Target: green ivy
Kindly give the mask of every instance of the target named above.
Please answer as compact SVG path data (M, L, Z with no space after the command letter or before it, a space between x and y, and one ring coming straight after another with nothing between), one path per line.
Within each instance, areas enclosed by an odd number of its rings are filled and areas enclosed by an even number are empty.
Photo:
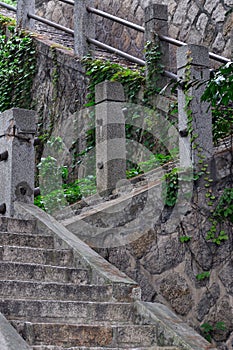
M17 1L15 0L3 0L1 1L12 6L16 6L17 5Z
M90 57L85 57L82 61L86 69L86 74L89 78L89 84L88 89L87 102L86 106L91 106L95 104L95 86L100 83L106 80L113 81L117 81L121 83L124 87L126 95L130 102L135 102L140 90L145 83L144 69L140 68L131 69L126 67L124 67L119 64L111 62L107 60L94 59Z
M201 326L201 332L205 339L211 343L214 333L220 330L221 331L225 331L226 329L225 323L221 321L219 321L212 325L207 322L203 323Z
M31 36L20 30L17 30L8 19L1 16L0 21L0 27L2 28L0 31L0 111L2 112L13 107L16 107L30 109L32 103L31 98L31 90L34 76L36 71L36 51ZM4 24L10 30L11 34L8 38L4 33Z
M202 100L209 102L212 108L213 120L213 135L215 143L216 143L223 138L232 134L233 130L233 64L232 62L222 66L215 72L213 76L208 82L207 87L202 97Z
M163 191L162 191L164 203L169 207L173 207L175 204L177 200L177 196L179 187L178 170L178 168L173 168L173 169L164 175L163 180L165 180L163 183L162 187Z

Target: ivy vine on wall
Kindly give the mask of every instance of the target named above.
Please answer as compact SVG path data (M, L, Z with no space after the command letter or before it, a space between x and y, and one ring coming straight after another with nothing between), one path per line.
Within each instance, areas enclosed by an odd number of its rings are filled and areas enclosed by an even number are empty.
M10 18L0 15L0 111L2 112L13 107L16 107L28 109L32 108L31 94L31 90L36 69L36 53L32 38L28 33L16 28L15 24Z

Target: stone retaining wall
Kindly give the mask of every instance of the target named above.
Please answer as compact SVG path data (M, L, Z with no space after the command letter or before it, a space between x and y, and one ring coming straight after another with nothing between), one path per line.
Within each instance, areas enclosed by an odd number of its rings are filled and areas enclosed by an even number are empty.
M213 326L220 322L224 322L225 330L214 330L211 334L219 349L233 350L233 286L232 282L233 276L232 242L233 224L225 224L221 227L229 236L228 240L219 245L206 241L205 237L211 225L208 219L209 213L208 209L192 203L185 214L183 221L173 227L169 218L172 212L164 210L154 227L143 233L139 239L120 247L110 248L96 248L97 252L132 278L138 282L141 287L143 300L164 303L198 331L201 331L201 324L208 323ZM219 194L228 183L229 177L214 184L215 192ZM210 271L210 277L198 280L196 275ZM180 236L191 236L191 241L181 244ZM104 214L94 218L102 228L105 222L100 221ZM217 162L221 172L225 157L221 157ZM112 222L107 225L115 227L112 217Z
M70 140L71 144L67 145L68 149L72 146L75 115L76 111L80 110L85 102L87 83L85 74L82 66L79 60L74 57L73 50L67 50L58 45L52 43L39 36L34 39L37 52L37 73L34 79L32 91L32 98L37 114L38 133L44 140L48 136L58 136Z
M188 43L192 43L207 46L209 50L226 57L231 58L233 45L232 42L233 13L227 15L228 10L233 7L233 0L205 0L201 1L197 0L174 0L170 1L166 0L118 0L95 0L95 6L100 9L138 24L144 25L144 8L150 3L155 3L168 5L169 15L169 36L179 39ZM97 39L134 55L138 56L142 56L143 45L143 36L142 34L124 27L111 21L98 17L97 20ZM72 10L72 6L51 0L45 0L42 6L42 2L37 0L37 13L71 28L73 27Z

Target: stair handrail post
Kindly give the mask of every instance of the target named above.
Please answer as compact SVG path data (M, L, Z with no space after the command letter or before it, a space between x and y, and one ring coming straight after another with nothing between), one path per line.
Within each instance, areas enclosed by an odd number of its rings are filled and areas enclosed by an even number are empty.
M12 217L17 216L14 207L15 202L33 203L34 199L34 181L35 167L34 144L34 137L36 130L35 115L35 111L17 108L13 108L2 113L0 117L0 154L6 156L0 157L0 216L5 216Z
M210 76L209 63L209 55L208 48L199 45L189 44L190 45L179 47L177 50L177 68L178 80L183 83L178 87L178 124L180 139L179 145L180 153L180 166L183 167L193 166L194 170L198 170L207 164L213 155L212 117L211 110L208 103L201 100L201 98L206 87L207 82Z
M77 56L81 59L88 54L91 54L91 46L88 42L88 38L95 39L95 25L94 16L92 13L88 12L87 7L93 7L95 1L91 0L75 0L74 3L74 51Z
M144 11L145 31L144 37L145 45L149 42L153 45L158 46L158 51L161 53L159 62L164 70L170 71L170 61L169 44L165 41L160 40L160 35L168 36L168 9L167 5L154 4L150 4L150 5L146 7ZM159 77L155 77L156 82L156 86L160 89L164 88L168 82L168 78L161 74ZM150 69L146 61L147 71Z
M97 84L95 90L95 98L96 104L95 108L96 138L96 173L97 191L102 196L109 195L116 188L120 181L126 179L126 150L125 127L125 117L123 112L123 108L125 100L124 90L121 83L117 82L104 81L104 82Z
M34 20L30 18L29 14L35 15L35 0L18 0L17 3L16 16L17 22L17 26L22 28L24 29L33 30L34 28L35 22Z

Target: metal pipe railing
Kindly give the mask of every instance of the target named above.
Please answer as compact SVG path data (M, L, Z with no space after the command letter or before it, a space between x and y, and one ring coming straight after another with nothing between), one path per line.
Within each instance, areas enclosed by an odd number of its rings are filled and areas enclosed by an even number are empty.
M111 20L118 23L141 32L145 32L145 28L143 27L118 17L92 7L87 6L87 11ZM108 45L99 42L95 39L95 44L93 41L92 43L97 46L119 55L131 61L140 65L144 65L142 60L123 52ZM65 32L74 36L74 31L69 28L63 26L51 21L39 16L29 13L28 17L48 25ZM159 35L159 39L161 40L177 46L183 46L187 45L186 43L170 37L162 35ZM209 52L210 59L220 62L224 64L231 62L233 62L229 59L211 52ZM7 4L0 1L0 6L12 11L15 12L17 11L16 7ZM58 0L67 4L74 5L74 0Z
M87 38L87 41L91 44L92 44L98 47L106 50L110 52L118 55L132 62L142 66L145 66L146 62L145 61L128 54L122 51L110 46L105 44L101 42L91 38ZM177 75L171 72L165 70L163 73L163 75L173 80L176 80L177 82Z
M5 8L14 12L18 11L17 10L16 7L9 5L0 1L0 6L4 7Z
M74 5L74 1L70 0L58 0L60 1L67 4Z
M43 23L48 25L65 32L74 36L74 30L72 30L69 28L63 26L51 21L39 16L32 14L28 13L28 17Z
M226 64L227 63L232 62L231 60L224 57L211 52L209 52L209 56L211 60L212 59L219 62Z
M92 7L87 6L87 11L91 13L95 14L121 24L128 27L144 33L145 32L145 28L134 23L123 19L105 12Z
M89 43L94 45L98 47L106 50L112 53L114 53L122 57L127 59L132 62L137 64L143 66L145 65L145 61L142 60L126 53L118 49L112 47L101 42L91 38L87 38L87 40Z
M176 39L174 39L170 37L162 35L159 35L159 39L161 40L169 43L180 47L181 46L186 46L187 44L183 42ZM212 59L218 61L222 63L227 63L231 62L231 60L219 55L215 54L211 52L209 52L209 56L211 60Z
M145 28L143 27L118 17L92 7L87 6L87 11L91 13L95 14L121 24L128 27L136 30L143 33L145 32ZM162 35L159 35L159 39L173 45L178 46L178 47L187 45L186 43L176 39L174 39L170 37ZM222 63L226 63L231 62L231 60L219 55L209 52L209 57L214 60L218 61ZM62 1L64 0L59 0Z

